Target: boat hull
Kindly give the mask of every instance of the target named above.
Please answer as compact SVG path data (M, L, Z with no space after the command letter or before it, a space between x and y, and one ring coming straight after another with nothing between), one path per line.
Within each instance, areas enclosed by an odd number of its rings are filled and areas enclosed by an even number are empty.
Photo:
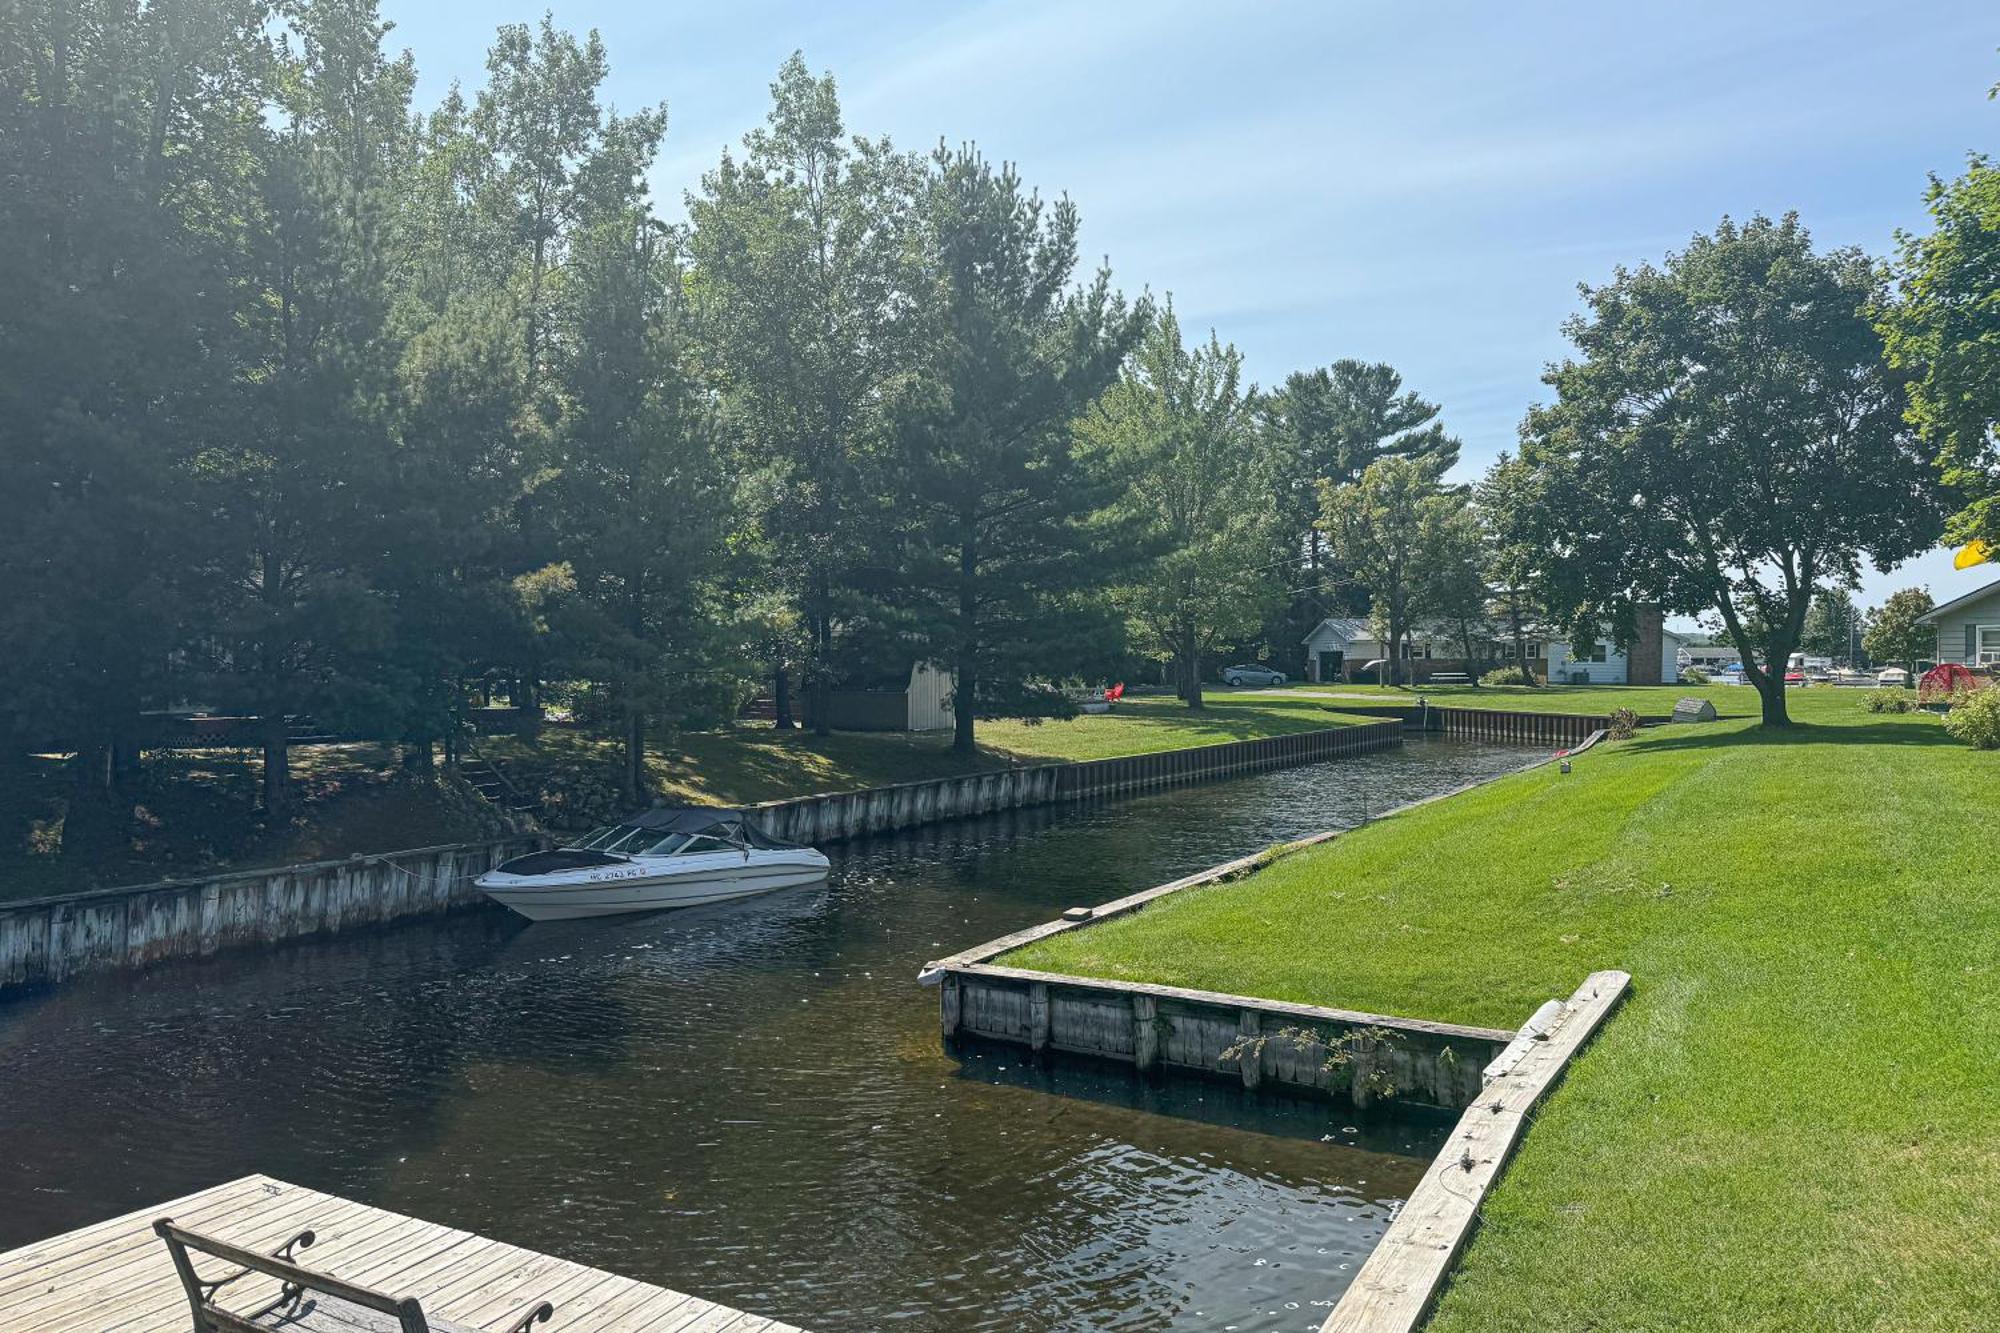
M659 858L659 862L689 862L679 865L633 863L583 873L521 876L493 870L474 882L489 898L534 921L562 920L676 909L726 901L824 881L830 866L825 856L810 847L739 855Z

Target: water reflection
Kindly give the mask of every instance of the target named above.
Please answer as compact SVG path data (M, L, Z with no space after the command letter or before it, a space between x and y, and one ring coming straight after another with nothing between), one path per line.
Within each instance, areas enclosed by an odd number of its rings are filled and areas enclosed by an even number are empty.
M1435 1151L1438 1124L1353 1118L1319 1103L1249 1096L1225 1083L1146 1083L1110 1066L1030 1065L1005 1048L939 1049L934 995L912 981L921 962L1085 902L1096 902L1523 761L1521 751L1435 741L1381 755L1064 811L1036 809L839 847L829 885L672 914L530 925L498 912L101 979L0 1008L0 1249L256 1170L676 1287L818 1329L1313 1329Z

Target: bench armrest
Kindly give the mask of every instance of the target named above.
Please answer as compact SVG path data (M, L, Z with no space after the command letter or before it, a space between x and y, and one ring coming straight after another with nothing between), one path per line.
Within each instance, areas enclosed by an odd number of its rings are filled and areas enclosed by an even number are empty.
M550 1302L543 1301L525 1311L504 1329L504 1333L526 1333L534 1323L547 1323L553 1317L554 1307Z

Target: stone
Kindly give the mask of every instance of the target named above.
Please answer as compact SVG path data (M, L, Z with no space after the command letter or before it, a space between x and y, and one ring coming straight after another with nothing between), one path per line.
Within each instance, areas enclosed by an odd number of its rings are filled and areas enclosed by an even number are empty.
M1673 710L1672 721L1676 723L1716 721L1718 714L1711 701L1693 698L1683 698L1678 700Z

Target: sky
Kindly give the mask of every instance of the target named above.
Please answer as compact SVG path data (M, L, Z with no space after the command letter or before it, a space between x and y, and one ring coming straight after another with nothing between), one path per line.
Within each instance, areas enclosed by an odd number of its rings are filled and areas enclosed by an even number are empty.
M606 98L623 110L666 102L670 129L651 181L663 215L680 216L682 195L766 113L775 70L795 50L838 81L849 130L918 148L972 141L1049 196L1068 194L1081 209L1085 257L1107 259L1121 288L1171 296L1191 337L1211 329L1243 351L1249 376L1265 384L1345 356L1392 363L1464 442L1463 480L1512 447L1525 408L1545 396L1541 370L1566 352L1560 324L1577 306L1577 284L1604 282L1616 265L1659 259L1726 215L1798 211L1821 246L1852 245L1886 256L1898 230L1923 230L1926 174L1958 175L1970 151L2000 151L2000 107L1986 93L2000 78L2000 7L1988 3L1540 3L1534 4L1178 3L691 4L656 0L549 0L559 27L601 32L612 63ZM414 50L426 104L457 82L476 89L495 24L538 20L541 8L460 0L383 0L393 43ZM1941 602L2000 576L1992 564L1956 573L1943 550L1862 580L1864 606L1903 586L1926 585Z

